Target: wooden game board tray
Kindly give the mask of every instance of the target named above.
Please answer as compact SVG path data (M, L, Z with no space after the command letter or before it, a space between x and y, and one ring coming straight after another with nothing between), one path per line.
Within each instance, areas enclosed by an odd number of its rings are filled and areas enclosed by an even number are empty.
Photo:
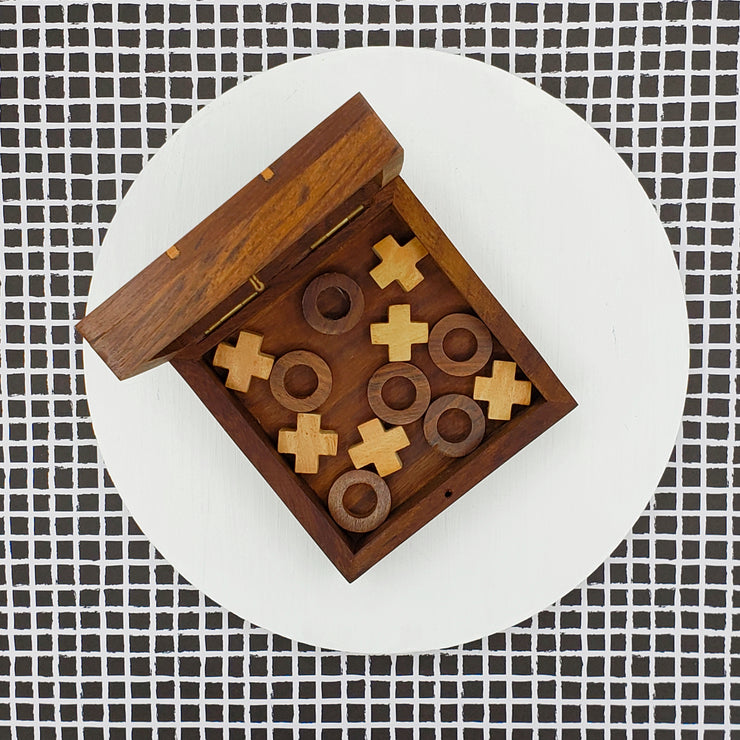
M179 242L79 325L81 332L122 378L167 358L348 581L355 579L573 408L576 402L398 175L401 149L361 96L356 96ZM378 417L368 400L368 382L389 360L389 347L373 342L373 326L388 322L390 306L409 306L411 320L432 330L444 317L462 314L481 320L491 335L491 355L477 372L453 376L428 342L411 344L409 363L428 380L430 395L419 418L395 425L382 421L386 432L400 426L409 443L396 451L401 468L383 475L378 463L357 464L353 451L364 440L358 427ZM331 389L315 411L319 425L333 440L319 458L317 472L297 472L297 454L282 449L302 413L286 406L275 389L276 361L295 351L314 353L327 364ZM481 442L462 457L451 457L439 450L466 437L473 425L461 411L442 413L436 425L438 444L431 444L424 424L436 400L441 411L452 393L466 398L466 403L485 409L477 384L492 376L496 362L515 370L518 383L532 389L526 404L510 405L512 418L480 420ZM366 532L350 532L328 502L335 481L356 468L380 472L390 492L390 509L381 523ZM359 286L363 305L353 326L339 334L324 334L307 323L303 298L311 282L325 274L342 274ZM416 266L423 278L408 291L396 280L382 288L371 274L381 261L374 247L390 237L399 245L421 244L425 253ZM261 338L265 375L251 378L245 391L227 387L230 371L222 358L244 333ZM354 485L344 493L343 509L361 520L380 506L380 498L366 486ZM283 387L296 399L310 394L321 378L304 367L285 374ZM345 292L324 290L315 304L324 317L339 318L352 306ZM443 346L449 356L462 360L475 352L477 344L470 331L450 331ZM385 384L382 399L393 409L404 409L415 397L409 384L396 379ZM278 176L303 214L295 219L283 198L267 198L264 194ZM122 351L121 325L130 327L135 319L145 322L138 353L130 337ZM245 220L260 216L256 246L244 245ZM339 185L326 178L326 168L342 166ZM174 299L176 306L167 305L176 291L197 294ZM237 275L224 279L223 271L236 265ZM165 288L155 282L169 271ZM280 234L265 227L265 218ZM210 277L222 284L215 291Z

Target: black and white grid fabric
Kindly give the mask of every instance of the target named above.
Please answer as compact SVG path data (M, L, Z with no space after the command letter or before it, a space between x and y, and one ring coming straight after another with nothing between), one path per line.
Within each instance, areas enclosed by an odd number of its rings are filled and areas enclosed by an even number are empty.
M373 3L215 4L204 2L113 4L19 2L0 4L0 162L3 211L0 457L2 515L0 519L0 737L34 738L111 737L600 737L727 737L740 723L740 520L736 516L736 392L738 353L737 274L740 239L736 214L740 2L685 2L431 4L416 2ZM560 99L598 130L629 164L654 204L670 238L686 290L690 325L691 367L685 414L674 453L652 503L606 563L559 603L508 631L432 654L383 657L340 654L300 644L242 622L189 585L159 556L128 515L98 454L86 401L80 342L72 327L84 310L95 257L117 205L147 160L197 109L249 76L305 55L365 44L434 47L508 70Z

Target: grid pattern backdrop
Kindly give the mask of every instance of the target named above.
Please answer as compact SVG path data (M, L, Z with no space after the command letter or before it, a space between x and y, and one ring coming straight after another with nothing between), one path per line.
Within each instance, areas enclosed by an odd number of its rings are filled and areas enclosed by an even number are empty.
M553 3L292 3L288 4L137 3L0 3L0 53L3 319L0 340L0 437L0 738L192 737L600 737L727 737L740 726L740 532L736 430L738 221L736 217L739 2ZM431 654L391 657L346 655L292 642L230 615L183 580L140 533L124 506L99 457L86 402L80 343L72 328L83 312L96 254L118 203L149 157L201 106L251 75L307 54L360 45L431 46L506 69L559 98L596 128L629 164L653 202L668 232L686 289L690 321L691 371L683 423L675 451L652 503L606 563L556 605L504 633Z

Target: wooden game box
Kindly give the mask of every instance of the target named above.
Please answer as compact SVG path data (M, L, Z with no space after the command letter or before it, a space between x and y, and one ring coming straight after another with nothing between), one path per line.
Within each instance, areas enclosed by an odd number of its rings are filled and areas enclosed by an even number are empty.
M121 380L169 360L348 582L353 581L576 406L574 399L400 177L403 149L362 96L358 93L184 236L79 323L76 328Z

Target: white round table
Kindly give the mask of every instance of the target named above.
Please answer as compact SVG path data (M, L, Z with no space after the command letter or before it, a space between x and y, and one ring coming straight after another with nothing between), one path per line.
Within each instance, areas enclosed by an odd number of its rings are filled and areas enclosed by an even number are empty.
M671 452L683 408L688 366L687 322L680 280L666 235L641 186L616 154L590 127L560 103L524 81L478 62L438 52L395 49L361 49L324 54L285 65L244 83L204 108L172 137L145 168L121 204L106 237L91 287L90 309L112 293L354 93L361 91L406 150L402 176L576 398L578 407L355 582L348 585L170 365L120 383L87 345L85 351L87 389L96 434L109 470L131 514L159 550L185 578L227 608L264 628L318 646L364 653L413 652L459 644L501 630L545 608L588 576L620 542L651 497Z

